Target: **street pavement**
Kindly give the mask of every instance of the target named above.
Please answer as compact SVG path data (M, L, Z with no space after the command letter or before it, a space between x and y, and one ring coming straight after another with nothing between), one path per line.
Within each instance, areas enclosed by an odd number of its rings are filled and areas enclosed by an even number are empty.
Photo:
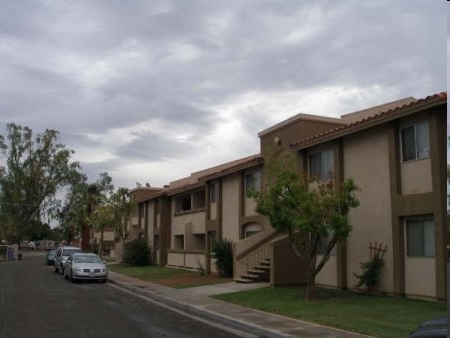
M313 323L289 318L282 316L251 309L211 298L212 295L235 292L252 288L267 287L269 283L262 283L242 284L234 282L182 289L175 289L109 271L109 282L126 291L184 313L227 326L246 331L258 336L275 338L288 337L317 338L361 338L369 336L336 329Z

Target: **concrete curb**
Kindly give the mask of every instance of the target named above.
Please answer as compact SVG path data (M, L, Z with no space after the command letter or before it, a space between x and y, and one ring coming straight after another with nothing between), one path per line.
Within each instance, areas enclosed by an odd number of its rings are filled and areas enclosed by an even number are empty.
M147 290L112 278L108 278L109 282L130 291L165 305L169 307L186 313L187 314L202 318L214 322L218 322L225 326L229 326L236 329L242 330L260 337L275 338L280 338L295 337L291 335L286 335L276 331L267 329L254 324L211 311L197 306L172 299L164 295L159 294L151 290Z

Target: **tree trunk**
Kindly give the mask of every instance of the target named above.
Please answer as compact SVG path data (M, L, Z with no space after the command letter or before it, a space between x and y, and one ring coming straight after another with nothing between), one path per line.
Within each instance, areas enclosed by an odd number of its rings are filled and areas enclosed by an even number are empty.
M81 235L82 239L81 244L81 249L86 252L90 252L91 251L90 238L90 229L88 225L87 224L83 224L81 227Z
M103 249L104 233L104 229L101 229L100 237L99 248L99 254L102 258L103 254Z
M311 300L315 299L316 295L315 290L315 259L311 261L308 270L307 283L305 297L306 300Z

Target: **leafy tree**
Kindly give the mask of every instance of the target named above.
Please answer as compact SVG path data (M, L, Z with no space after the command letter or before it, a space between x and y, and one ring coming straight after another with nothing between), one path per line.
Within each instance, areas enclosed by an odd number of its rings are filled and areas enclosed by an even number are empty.
M42 218L53 219L60 202L57 198L57 193L70 184L74 175L78 175L79 163L71 161L71 157L74 152L58 142L59 134L56 130L48 130L35 136L30 128L11 123L7 125L7 136L0 135L0 148L3 159L0 171L0 203L1 235L12 241L17 241L35 236L34 227L43 225Z
M124 248L125 236L125 232L126 226L130 219L132 211L135 206L135 202L132 200L128 188L120 187L110 196L109 201L109 207L113 214L113 221L112 225L114 225L116 233L118 234L121 240L122 246Z
M338 242L344 242L351 230L351 226L348 221L347 215L350 209L359 206L358 201L355 196L356 187L353 180L349 179L343 182L337 182L333 180L312 182L296 168L295 159L290 155L276 157L274 156L268 162L267 169L268 188L264 191L252 193L257 203L256 211L269 217L271 224L278 233L286 234L296 255L308 262L306 299L312 299L315 295L315 278L327 262L331 251ZM321 260L317 261L320 248Z
M108 199L113 190L112 179L107 173L101 173L99 179L94 183L88 184L85 175L80 175L77 182L73 184L67 195L65 204L60 214L60 219L66 229L69 241L73 240L74 234L77 233L81 235L82 243L82 249L86 251L91 251L91 233L94 228L99 229L104 226L104 221L100 219L100 215L94 216L97 209L107 204Z

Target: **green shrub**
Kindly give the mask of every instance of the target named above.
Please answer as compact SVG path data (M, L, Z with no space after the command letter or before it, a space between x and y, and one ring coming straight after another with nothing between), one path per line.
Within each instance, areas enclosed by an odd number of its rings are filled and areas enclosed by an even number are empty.
M125 243L124 252L124 264L127 266L146 266L152 264L151 255L151 249L148 243L145 239L141 238Z
M369 261L360 263L362 271L361 275L354 274L359 280L356 286L358 287L365 286L369 292L379 283L381 270L384 265L384 261L382 255L376 253L373 258Z
M223 240L218 240L213 242L212 247L212 257L216 260L215 264L220 276L224 277L228 277L232 276L233 272L233 254L232 241L225 239L221 239Z

